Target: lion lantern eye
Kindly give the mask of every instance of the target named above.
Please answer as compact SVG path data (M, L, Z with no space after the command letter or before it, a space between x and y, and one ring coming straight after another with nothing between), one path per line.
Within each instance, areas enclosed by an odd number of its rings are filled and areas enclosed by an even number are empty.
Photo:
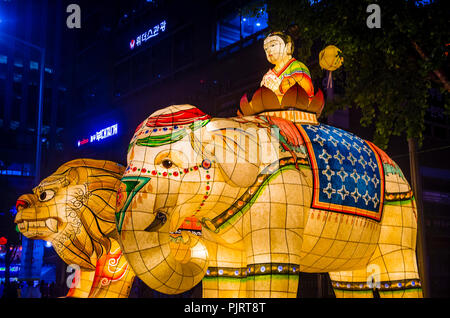
M171 168L173 166L173 162L172 161L168 159L164 159L162 162L163 167L167 169Z
M42 201L47 201L53 198L53 197L55 193L54 191L50 190L46 190L42 192L41 192L39 196L39 200Z

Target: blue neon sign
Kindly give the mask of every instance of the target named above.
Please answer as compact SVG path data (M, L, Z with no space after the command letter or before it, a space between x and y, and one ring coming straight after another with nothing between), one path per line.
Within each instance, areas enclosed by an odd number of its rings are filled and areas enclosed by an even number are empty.
M77 144L78 146L79 147L86 144L91 143L100 142L104 140L105 139L118 134L118 125L117 123L115 124L110 126L102 129L98 131L93 134L91 134L89 138L85 138L78 140Z
M140 34L134 39L131 40L129 44L130 49L132 50L136 47L140 46L152 38L157 36L161 33L159 32L164 32L166 29L166 21L164 20L146 31L144 33Z

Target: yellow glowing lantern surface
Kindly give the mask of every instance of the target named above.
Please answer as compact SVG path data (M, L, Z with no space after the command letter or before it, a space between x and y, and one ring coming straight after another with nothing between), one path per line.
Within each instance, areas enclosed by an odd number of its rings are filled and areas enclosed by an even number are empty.
M86 159L77 159L66 163L59 167L56 172L43 180L38 186L33 189L33 194L22 195L17 201L18 212L15 220L21 233L30 239L42 239L50 242L59 256L68 264L79 266L81 273L74 273L70 288L67 297L92 298L124 298L128 297L135 275L123 256L117 238L117 232L115 222L115 215L116 195L124 169L121 165L109 161Z
M343 58L339 55L341 54L341 50L337 48L337 47L333 45L330 45L325 48L319 53L319 63L321 67L321 68L325 69L329 71L334 71L340 67L342 67L341 66L343 62Z
M318 123L314 112L299 110L310 106L309 96L295 84L286 94L294 101L296 96L297 109L269 109L263 101L277 101L277 96L268 89L253 96L252 108L248 102L242 117L213 118L192 105L175 105L154 112L137 127L128 149L127 165L118 194L116 221L122 250L137 276L151 288L167 294L176 294L189 290L202 281L203 297L297 297L298 272L329 273L337 297L373 297L373 289L378 288L381 297L422 297L415 255L416 237L416 208L411 189L397 165L381 150L371 143L343 130ZM195 226L201 223L201 230L182 228L188 218ZM263 107L259 112L253 107Z

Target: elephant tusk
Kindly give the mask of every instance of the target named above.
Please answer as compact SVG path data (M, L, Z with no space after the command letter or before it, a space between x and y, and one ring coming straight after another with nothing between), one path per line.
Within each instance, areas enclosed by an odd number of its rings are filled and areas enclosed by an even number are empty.
M214 232L216 231L216 227L211 221L211 220L204 218L202 219L202 223L205 227Z
M165 224L167 220L167 216L164 212L158 211L153 221L145 230L147 232L152 232L156 231L160 228Z
M182 239L183 243L186 244L190 241L190 238L187 232L185 231L181 231Z

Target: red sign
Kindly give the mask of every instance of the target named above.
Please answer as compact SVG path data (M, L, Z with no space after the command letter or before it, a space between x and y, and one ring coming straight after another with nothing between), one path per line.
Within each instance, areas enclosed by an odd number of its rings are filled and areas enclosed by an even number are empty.
M7 239L4 237L0 237L0 245L6 245L7 243Z

